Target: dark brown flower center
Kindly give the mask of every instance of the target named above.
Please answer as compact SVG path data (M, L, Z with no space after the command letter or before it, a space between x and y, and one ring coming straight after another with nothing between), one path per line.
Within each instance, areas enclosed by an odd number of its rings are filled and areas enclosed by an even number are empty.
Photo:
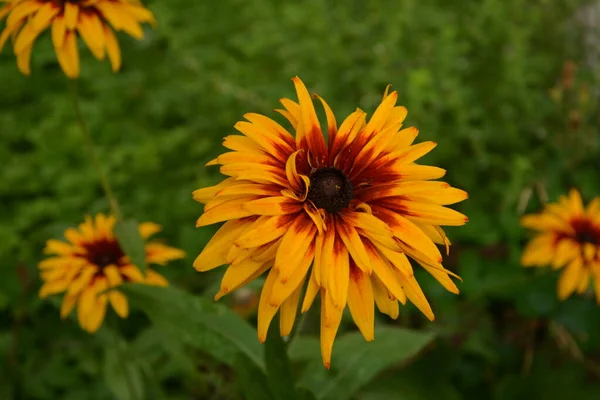
M590 243L596 245L600 245L600 227L593 225L589 220L583 219L571 220L571 224L575 231L575 239L580 243Z
M348 206L353 197L353 187L349 179L344 175L342 171L336 168L327 167L318 169L310 175L310 185L307 198L313 202L317 208L321 208L330 213L335 213L340 211Z
M87 251L86 257L90 263L94 264L101 268L111 265L119 265L119 261L125 254L116 240L103 240L85 244L84 246Z
M598 242L594 232L588 231L585 231L581 232L577 232L576 236L576 240L581 243L585 243L598 244Z

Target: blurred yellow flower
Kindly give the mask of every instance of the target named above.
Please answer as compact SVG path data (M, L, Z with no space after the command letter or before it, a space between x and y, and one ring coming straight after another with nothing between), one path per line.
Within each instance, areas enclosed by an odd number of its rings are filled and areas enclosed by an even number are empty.
M6 4L0 9L0 21L6 17L6 26L0 35L0 52L9 37L13 37L13 45L18 67L23 74L30 75L30 59L34 42L41 33L51 27L51 36L58 60L65 74L71 78L78 78L80 71L78 40L79 35L97 60L103 60L107 54L114 72L119 71L121 64L121 54L119 45L113 30L122 31L139 40L143 38L143 31L139 23L148 22L155 23L152 12L143 7L139 1L133 0L0 0Z
M42 261L39 266L44 283L39 292L41 298L66 291L61 308L61 318L66 318L77 304L79 325L88 332L95 332L101 325L106 312L107 303L111 304L116 313L123 318L127 317L129 310L127 298L119 291L114 289L124 282L143 283L150 285L167 286L168 282L163 276L148 268L144 276L137 266L131 264L128 256L124 254L113 232L115 221L114 217L97 214L94 219L87 217L84 223L80 224L78 229L72 228L67 229L64 235L68 242L48 240L44 253L55 255ZM145 246L147 263L164 265L169 261L184 258L184 252L156 241L148 241ZM162 229L155 223L147 222L139 225L140 235L145 239Z
M295 131L295 135L268 117L250 112L234 127L244 135L226 136L224 146L230 150L207 164L220 166L220 171L229 177L217 185L195 191L193 197L206 206L196 226L203 226L226 221L195 261L194 268L204 271L229 263L216 299L241 287L269 270L259 301L258 338L263 342L274 315L280 311L280 335L291 333L304 284L308 281L301 311L306 312L319 292L321 296L321 349L324 365L329 368L333 343L346 305L367 342L374 339L374 305L395 319L399 312L398 302L412 301L430 320L435 317L414 275L408 256L423 266L449 291L458 294L458 289L449 277L452 273L441 265L442 257L434 242L448 246L448 241L440 225L462 225L468 220L464 215L443 206L466 200L468 194L443 182L431 181L446 174L441 168L413 163L436 146L432 141L412 145L418 133L415 128L400 129L407 113L406 107L396 106L397 92L385 92L383 100L369 121L362 110L355 111L338 127L334 114L325 101L319 97L327 116L328 144L325 139L310 95L302 81L297 77L293 79L299 101L281 99L284 110L276 110L285 116Z
M597 300L600 304L600 197L593 199L585 209L578 190L572 189L567 196L561 196L558 203L548 203L542 213L523 216L521 225L539 232L526 247L522 255L521 262L523 266L546 266L550 265L555 269L565 268L558 282L558 298L564 300L575 291L582 293L589 287L590 279L593 281Z

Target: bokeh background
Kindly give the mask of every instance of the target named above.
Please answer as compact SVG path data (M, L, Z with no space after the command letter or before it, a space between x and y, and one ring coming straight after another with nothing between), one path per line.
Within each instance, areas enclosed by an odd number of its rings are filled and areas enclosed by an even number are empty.
M556 272L520 268L518 259L529 234L519 227L519 217L576 186L587 200L600 194L600 125L598 105L599 13L591 2L568 0L480 0L327 1L223 0L219 1L149 0L144 3L157 14L158 29L148 29L141 43L120 36L125 65L119 74L111 74L109 64L96 62L85 49L80 84L83 110L124 213L140 221L151 220L164 226L163 239L187 252L187 258L161 269L174 285L211 298L223 270L199 274L190 265L217 227L194 228L202 206L191 199L192 190L219 181L218 168L203 166L221 150L221 140L246 111L273 115L279 98L295 96L290 78L298 74L312 91L325 97L340 119L358 106L372 113L389 82L409 111L407 124L420 128L419 140L434 140L440 145L421 161L448 169L446 181L469 192L470 199L457 207L471 219L465 227L447 229L453 245L444 266L463 276L459 297L446 292L433 278L421 273L420 280L438 318L432 324L411 305L402 308L397 322L378 315L378 329L387 324L435 333L435 339L408 361L388 365L352 397L359 400L411 399L530 399L597 398L600 391L600 309L591 292L560 303L556 298ZM46 239L60 238L65 228L78 224L88 212L109 211L74 118L67 81L58 67L48 35L35 44L32 77L20 76L9 45L0 56L0 399L101 399L128 398L107 337L84 333L74 320L59 320L58 298L43 302L36 297L40 284L36 269ZM144 399L242 399L237 372L201 331L183 342L152 326L140 311L120 322L132 374L145 389ZM248 291L223 301L252 321L253 285ZM311 339L318 330L318 307L314 307L300 334ZM303 351L291 352L296 372L307 380ZM348 317L341 331L356 330Z

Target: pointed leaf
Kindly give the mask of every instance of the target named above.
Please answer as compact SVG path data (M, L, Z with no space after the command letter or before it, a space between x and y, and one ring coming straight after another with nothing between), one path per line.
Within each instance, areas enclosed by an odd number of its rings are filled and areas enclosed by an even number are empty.
M138 267L144 275L146 270L145 251L144 241L139 232L139 224L137 221L129 219L130 220L118 220L115 226L114 231L118 239L120 246L130 259L132 263Z
M264 371L263 349L258 341L255 329L251 325L229 309L207 298L195 296L175 287L160 287L130 284L122 287L124 292L128 295L134 305L143 310L158 327L168 327L169 334L177 334L187 338L192 346L206 350L224 350L222 349L208 349L205 347L222 347L223 342L234 351L244 353L255 365ZM203 335L208 331L214 333L209 342L194 339ZM222 361L234 362L234 356L223 357Z
M332 359L332 368L329 372L323 368L320 358L312 361L308 364L300 380L299 385L303 386L315 393L317 399L345 400L349 399L357 393L359 389L368 383L382 371L390 366L408 362L433 340L435 336L431 333L393 327L377 327L374 342L365 342L361 334L357 332L350 333L342 336L335 341ZM294 348L304 345L300 344L303 338L297 338L290 350L290 355L298 355L299 351Z

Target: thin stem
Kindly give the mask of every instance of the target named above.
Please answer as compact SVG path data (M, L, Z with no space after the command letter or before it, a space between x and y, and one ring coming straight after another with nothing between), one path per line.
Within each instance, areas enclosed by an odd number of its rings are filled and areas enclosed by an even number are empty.
M85 140L88 153L92 161L93 166L97 174L106 197L109 203L113 215L119 220L121 219L121 215L116 197L114 195L105 173L103 169L96 151L96 147L81 111L79 104L79 99L77 87L77 81L73 79L71 87L71 94L75 115L82 134Z
M299 319L298 323L296 324L293 330L288 337L286 341L286 344L288 348L290 347L293 342L295 338L297 338L299 334L303 327L307 317L308 311L304 313L303 313Z
M128 391L131 399L136 400L140 400L140 395L139 397L132 380L129 369L127 366L126 356L122 350L121 341L116 329L110 328L113 337L114 343L117 353L118 360L121 368L124 375Z

